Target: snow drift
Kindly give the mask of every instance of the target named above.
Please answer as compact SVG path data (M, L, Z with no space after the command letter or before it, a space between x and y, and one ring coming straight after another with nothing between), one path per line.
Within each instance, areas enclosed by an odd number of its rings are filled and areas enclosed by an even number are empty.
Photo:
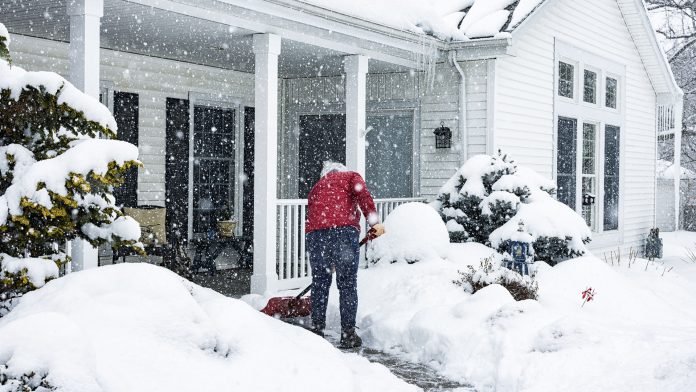
M429 205L422 203L407 203L397 207L389 214L384 223L385 229L384 235L372 241L368 247L367 259L373 263L382 262L403 262L412 263L424 260L445 256L448 250L449 242L449 236L444 223L436 211Z
M381 365L372 364L359 356L342 354L323 339L301 328L290 326L262 314L240 301L228 298L193 284L165 269L146 264L122 264L74 273L48 283L42 288L25 295L18 306L0 321L0 379L7 377L10 385L23 375L34 373L33 379L65 392L206 391L278 391L282 390L327 391L413 391L418 389L399 380Z

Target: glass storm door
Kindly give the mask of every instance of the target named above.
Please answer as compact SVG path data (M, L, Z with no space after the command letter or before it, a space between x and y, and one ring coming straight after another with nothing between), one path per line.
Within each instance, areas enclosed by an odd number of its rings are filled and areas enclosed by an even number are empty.
M378 114L369 116L367 120L368 129L371 128L366 137L367 146L366 151L366 181L369 189L375 198L398 198L411 197L413 193L413 115Z
M215 227L217 220L227 217L234 209L234 180L235 132L235 111L231 109L208 106L194 106L193 165L193 201L192 206L193 234L204 234Z
M596 202L597 196L597 153L596 149L597 143L597 127L595 124L583 123L582 156L582 215L588 225L592 230L596 230L596 226L597 206Z

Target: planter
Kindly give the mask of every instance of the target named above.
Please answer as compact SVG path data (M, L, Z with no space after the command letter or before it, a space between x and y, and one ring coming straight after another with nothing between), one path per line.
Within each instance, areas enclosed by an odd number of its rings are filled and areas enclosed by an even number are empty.
M236 221L230 220L225 220L223 221L217 221L218 232L220 236L225 237L231 237L235 236L235 231L237 223Z

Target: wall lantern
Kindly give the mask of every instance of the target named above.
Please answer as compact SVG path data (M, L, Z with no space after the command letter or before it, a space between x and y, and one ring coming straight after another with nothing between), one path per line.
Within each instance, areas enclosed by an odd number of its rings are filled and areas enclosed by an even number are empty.
M436 140L436 149L445 148L451 148L452 133L449 127L445 127L444 122L441 122L441 126L435 129L434 132Z

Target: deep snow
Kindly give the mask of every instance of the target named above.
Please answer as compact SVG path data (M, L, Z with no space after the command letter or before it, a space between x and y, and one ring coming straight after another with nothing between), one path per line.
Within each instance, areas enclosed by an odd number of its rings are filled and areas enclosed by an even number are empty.
M411 361L427 364L448 378L471 384L479 391L696 391L696 265L683 262L685 243L696 249L696 234L665 235L665 260L655 262L639 259L628 266L627 255L618 266L590 255L565 262L553 268L538 262L539 300L515 302L507 291L496 284L471 295L451 283L467 265L474 265L494 251L479 244L452 244L448 257L411 264L382 264L359 270L359 291L358 326L367 346L401 356ZM328 316L328 325L335 330L339 329L338 294L333 285ZM596 299L582 306L581 292L590 287L596 290ZM262 302L261 298L248 296L248 302Z
M353 354L343 354L326 341L311 333L264 315L242 302L194 285L165 269L147 264L120 264L71 274L48 283L42 288L24 296L19 305L0 321L0 373L12 378L32 371L44 376L59 391L71 392L202 391L414 391L419 389L399 380L384 367Z

